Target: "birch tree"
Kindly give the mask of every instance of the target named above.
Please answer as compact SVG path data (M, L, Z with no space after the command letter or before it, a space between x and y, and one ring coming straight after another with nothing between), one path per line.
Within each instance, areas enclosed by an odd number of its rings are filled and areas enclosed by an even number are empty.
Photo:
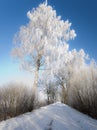
M84 67L86 63L86 59L88 58L87 54L85 53L83 49L82 49L78 51L75 49L74 48L71 52L69 49L69 45L67 48L67 52L66 49L62 48L61 50L63 50L62 49L66 51L61 51L61 55L59 56L62 56L58 58L60 59L56 62L56 66L54 67L53 68L53 74L57 82L57 85L58 83L61 87L62 91L61 96L62 94L62 99L61 99L63 103L66 103L67 101L68 95L69 83L70 79L73 75L73 73L77 70L78 70L83 67Z
M15 40L14 47L12 50L12 55L19 60L21 67L26 70L33 73L33 69L35 73L34 86L35 92L38 84L39 70L49 68L51 63L52 64L54 65L55 62L58 58L59 52L58 47L63 48L64 44L66 46L68 41L75 38L76 36L75 30L71 29L70 30L71 24L68 20L65 21L61 19L61 16L57 16L56 12L49 4L48 6L47 0L45 2L39 5L36 9L32 9L32 11L28 11L27 14L29 21L27 24L28 25L21 26L19 31L15 36ZM60 51L62 51L61 49Z

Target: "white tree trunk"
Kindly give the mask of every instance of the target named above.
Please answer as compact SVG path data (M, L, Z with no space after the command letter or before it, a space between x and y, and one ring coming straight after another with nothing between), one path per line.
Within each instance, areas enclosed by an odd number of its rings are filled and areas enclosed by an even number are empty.
M66 105L67 101L67 93L66 89L64 85L62 85L62 103L65 103Z
M36 66L35 75L33 87L33 95L34 95L37 102L38 99L38 74L39 76L38 72L39 74L39 70L38 66Z

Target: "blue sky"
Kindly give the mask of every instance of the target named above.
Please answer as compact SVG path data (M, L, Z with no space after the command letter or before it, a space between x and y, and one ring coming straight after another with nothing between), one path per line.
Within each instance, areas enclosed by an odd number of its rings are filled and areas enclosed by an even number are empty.
M26 15L27 11L31 10L33 7L37 7L40 3L44 2L44 0L0 0L0 83L8 82L8 81L16 79L23 79L27 80L30 79L31 75L29 73L22 71L19 70L19 65L13 61L10 55L10 52L12 48L13 44L13 40L14 34L18 31L20 26L23 25L24 25L29 21ZM56 0L48 0L48 2L57 12L57 14L62 16L62 19L66 20L68 19L72 24L72 28L75 29L76 33L77 33L77 37L74 41L70 41L69 43L70 45L70 49L75 48L78 50L82 48L86 51L85 52L89 54L91 58L93 58L97 60L97 16L97 0L62 0L64 1Z

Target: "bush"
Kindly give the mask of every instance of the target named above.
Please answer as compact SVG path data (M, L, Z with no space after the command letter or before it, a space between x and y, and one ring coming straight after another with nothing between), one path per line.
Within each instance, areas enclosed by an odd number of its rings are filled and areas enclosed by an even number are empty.
M69 99L68 104L80 111L92 117L97 119L97 70L94 68L90 68L86 71L87 70L79 71L78 73L74 73L76 74L72 77L71 82L69 88Z
M0 120L5 120L9 118L17 116L26 112L29 112L33 110L34 106L34 99L35 99L31 91L29 90L31 89L26 88L28 87L22 84L12 83L9 84L4 86L0 88Z
M74 97L72 98L73 102L72 101L72 106L78 110L92 117L97 119L97 88L96 90L92 89L94 90L89 90L89 88L84 88L87 90L83 90L83 88L79 90L76 90L74 93Z

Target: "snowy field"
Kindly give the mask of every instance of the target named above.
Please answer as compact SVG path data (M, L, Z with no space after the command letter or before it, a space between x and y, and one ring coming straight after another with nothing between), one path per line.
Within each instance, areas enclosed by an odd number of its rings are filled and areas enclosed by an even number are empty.
M19 116L15 118L10 119L6 121L2 121L0 124L0 130L97 130L97 120L95 120L73 109L68 106L61 103L56 103L45 107L43 107L30 113L27 113L23 115Z

